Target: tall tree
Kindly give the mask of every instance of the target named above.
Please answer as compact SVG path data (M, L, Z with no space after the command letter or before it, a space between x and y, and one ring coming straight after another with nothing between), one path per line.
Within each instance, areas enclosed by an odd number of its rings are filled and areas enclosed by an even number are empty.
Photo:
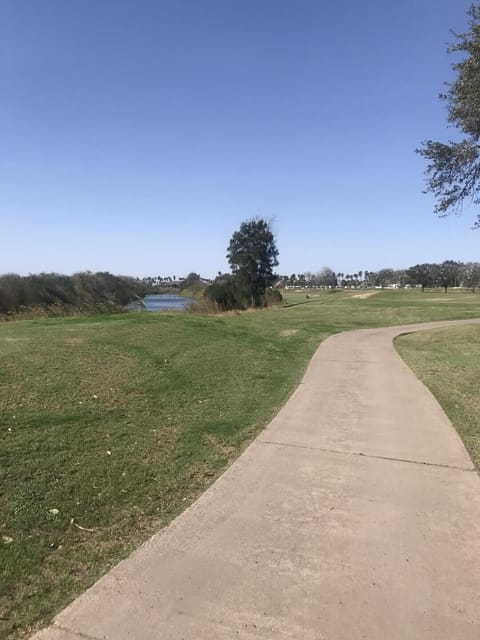
M469 31L465 33L452 33L457 41L449 47L448 53L463 53L462 59L452 65L457 75L455 82L447 83L448 91L439 97L447 103L448 122L461 132L463 139L446 143L429 140L423 143L423 148L416 150L429 161L426 169L427 183L427 190L433 193L436 198L435 212L442 217L454 211L459 211L465 199L470 197L474 204L480 204L480 42L480 5L474 3L468 11L469 21ZM474 227L480 227L480 213Z
M275 278L273 270L278 264L278 252L274 236L269 222L262 218L255 218L242 223L239 230L233 234L228 247L227 256L232 272L250 305L254 307L264 304L266 289L273 284Z
M459 278L461 267L461 263L451 260L446 260L438 266L438 282L444 289L445 293L447 293L449 287L458 286L459 282Z
M336 275L330 267L323 267L321 271L316 276L317 283L321 286L328 288L335 288L337 285L337 279ZM339 277L344 274L338 274Z
M425 287L434 286L438 270L435 265L427 263L418 264L408 268L406 274L408 283L412 285L420 285L423 294Z
M382 290L386 286L393 283L394 279L394 273L393 269L389 268L384 268L379 271L375 274L375 278L374 282L375 286L381 286Z
M464 265L463 270L463 274L464 286L470 287L472 290L472 292L475 292L475 288L480 284L480 263L476 262L471 262Z
M297 280L297 285L303 288L306 286L307 282L307 280L305 274L302 273L298 275Z

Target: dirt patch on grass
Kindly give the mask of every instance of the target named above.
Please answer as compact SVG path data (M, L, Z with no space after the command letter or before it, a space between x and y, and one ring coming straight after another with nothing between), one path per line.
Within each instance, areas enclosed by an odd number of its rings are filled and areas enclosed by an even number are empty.
M366 299L371 297L375 295L379 292L375 291L373 292L364 292L366 293L355 294L351 296L352 298L361 299Z
M280 334L282 337L286 337L291 336L297 333L298 331L298 329L286 329L282 331L281 330Z
M216 437L210 434L205 434L205 438L214 449L223 456L230 457L235 453L235 448L231 446L226 445L218 440Z

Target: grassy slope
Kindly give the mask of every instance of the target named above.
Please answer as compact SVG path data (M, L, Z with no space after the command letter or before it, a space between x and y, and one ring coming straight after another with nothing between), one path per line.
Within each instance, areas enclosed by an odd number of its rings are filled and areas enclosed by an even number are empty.
M194 282L191 286L184 289L178 292L178 294L184 297L190 297L199 300L203 298L204 291L208 286L202 282Z
M4 536L0 549L2 573L0 579L0 638L20 637L24 631L45 621L155 530L168 522L203 491L269 420L294 389L318 343L333 332L351 328L480 315L480 297L462 293L437 299L415 292L384 292L362 301L346 293L319 294L306 301L303 293L288 296L289 308L218 317L171 314L146 314L30 321L0 325L0 536Z
M402 357L417 375L430 389L440 403L460 435L476 467L480 472L480 398L479 394L480 370L480 326L466 326L425 332L399 337L396 341L396 347Z

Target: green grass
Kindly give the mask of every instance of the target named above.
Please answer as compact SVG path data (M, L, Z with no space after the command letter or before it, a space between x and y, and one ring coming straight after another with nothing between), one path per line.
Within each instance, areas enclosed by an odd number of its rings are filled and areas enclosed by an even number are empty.
M196 281L189 286L185 288L178 292L178 295L185 297L195 298L196 300L204 298L203 297L204 292L207 287L207 285L200 281Z
M432 391L461 437L476 467L480 472L480 399L479 392L480 370L480 326L473 325L421 332L396 338L396 347L401 356L415 373Z
M314 293L309 301L302 292L286 295L288 307L219 317L184 314L138 314L0 323L0 638L19 638L41 625L135 547L185 508L218 476L268 422L294 389L317 345L328 335L346 329L412 322L480 316L480 295L457 293L451 294L385 291L366 299L354 298L355 292Z

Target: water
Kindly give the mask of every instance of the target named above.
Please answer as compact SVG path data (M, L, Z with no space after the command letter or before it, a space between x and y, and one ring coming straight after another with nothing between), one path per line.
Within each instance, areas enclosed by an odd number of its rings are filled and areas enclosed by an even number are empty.
M144 302L146 311L155 311L180 310L184 310L186 306L195 301L192 298L169 294L152 294L144 297L143 302Z

